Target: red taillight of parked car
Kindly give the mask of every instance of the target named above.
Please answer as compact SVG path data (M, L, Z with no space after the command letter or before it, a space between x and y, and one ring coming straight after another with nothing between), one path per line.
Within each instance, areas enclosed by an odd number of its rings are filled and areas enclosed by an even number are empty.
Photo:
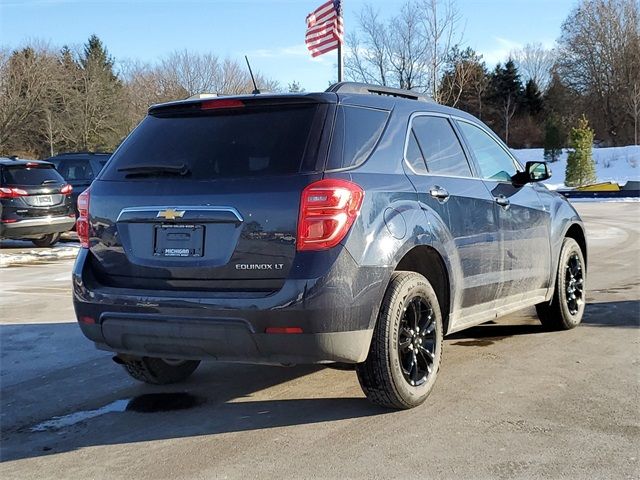
M71 185L67 184L63 186L60 192L65 195L71 195L73 191L73 187Z
M0 188L0 198L15 198L29 195L27 194L29 193L24 190L16 188L7 188L4 187Z
M297 251L322 250L332 248L342 241L355 221L359 213L365 193L359 185L345 180L337 179L325 179L313 183L307 186L302 193L297 234Z
M88 189L79 195L77 202L78 216L76 223L76 231L82 248L89 248L89 217L90 189Z

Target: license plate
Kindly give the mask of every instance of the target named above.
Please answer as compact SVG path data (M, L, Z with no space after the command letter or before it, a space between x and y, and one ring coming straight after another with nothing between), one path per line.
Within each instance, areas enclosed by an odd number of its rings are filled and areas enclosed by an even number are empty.
M154 239L154 255L164 257L200 257L203 255L204 235L204 225L179 225L156 225Z
M40 195L35 197L37 204L42 206L46 206L53 205L53 197L50 195Z

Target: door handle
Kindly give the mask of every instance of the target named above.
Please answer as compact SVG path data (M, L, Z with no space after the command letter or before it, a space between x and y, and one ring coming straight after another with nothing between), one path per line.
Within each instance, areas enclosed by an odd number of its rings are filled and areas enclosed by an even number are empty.
M446 200L450 196L449 192L445 189L441 187L437 186L434 186L430 188L429 192L431 196L431 197L435 198L439 200Z
M496 197L495 198L495 202L502 207L508 207L510 204L510 202L508 198L501 194Z

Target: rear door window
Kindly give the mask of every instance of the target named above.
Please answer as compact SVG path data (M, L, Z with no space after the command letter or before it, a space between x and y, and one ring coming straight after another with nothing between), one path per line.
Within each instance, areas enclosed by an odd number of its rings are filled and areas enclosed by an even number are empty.
M38 186L48 184L57 184L66 183L60 175L53 167L42 166L27 168L26 165L17 165L15 166L5 166L2 170L2 185L11 185Z
M448 119L435 116L418 116L413 119L412 125L419 145L424 157L428 171L435 174L452 176L471 177L472 175L469 165L461 145Z
M352 106L341 106L337 110L327 170L353 167L362 163L369 157L383 132L389 115L388 111Z
M310 168L305 161L306 150L313 151L313 146L309 145L309 139L318 137L311 134L316 116L326 111L317 104L296 105L259 107L254 106L193 114L149 115L143 121L114 154L100 177L105 180L116 180L135 177L122 170L134 167L157 166L184 166L190 172L184 177L193 180L204 180L298 173ZM167 178L175 181L175 176Z
M428 173L425 162L424 157L416 138L415 132L411 129L409 136L407 147L406 155L406 159L412 170L416 173L420 174L424 174Z

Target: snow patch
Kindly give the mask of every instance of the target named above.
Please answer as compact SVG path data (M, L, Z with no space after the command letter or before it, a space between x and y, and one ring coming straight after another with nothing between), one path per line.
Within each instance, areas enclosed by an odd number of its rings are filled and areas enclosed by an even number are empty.
M125 411L129 403L129 399L115 401L100 408L93 410L79 411L67 415L54 417L49 420L40 423L30 428L30 432L40 432L52 430L58 430L62 428L71 426L89 419L104 415L110 413L119 413Z
M5 268L11 266L29 263L36 263L45 261L53 261L62 259L75 258L80 248L80 244L67 245L48 249L23 251L13 253L0 253L0 268Z
M593 148L593 156L596 166L596 172L597 182L613 181L623 186L628 180L640 180L640 146L626 146L619 147ZM550 189L554 190L564 187L568 150L564 149L557 162L548 163L552 172L552 178L543 183ZM528 161L544 161L544 149L538 148L536 149L512 149L513 154L524 164Z

